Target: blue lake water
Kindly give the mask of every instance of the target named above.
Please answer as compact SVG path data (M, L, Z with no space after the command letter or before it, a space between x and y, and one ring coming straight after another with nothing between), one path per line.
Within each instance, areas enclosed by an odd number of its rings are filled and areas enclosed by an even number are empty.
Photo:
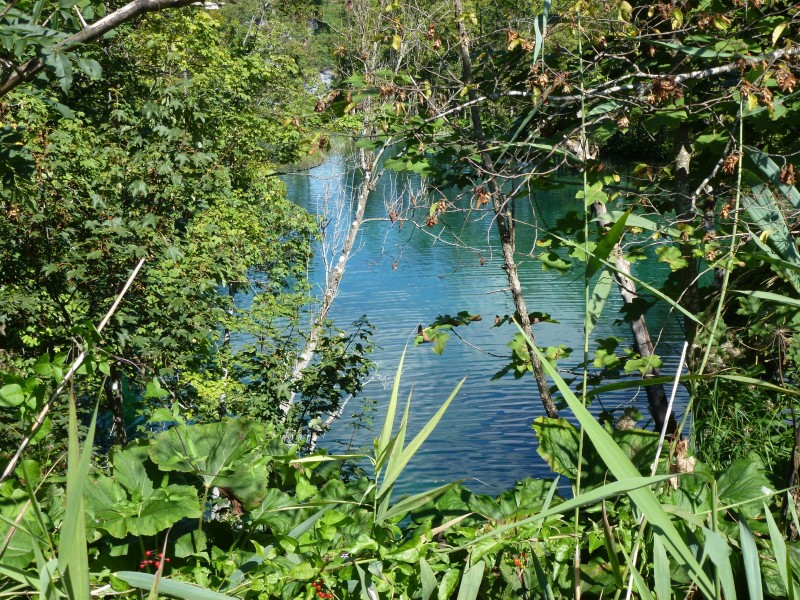
M468 377L439 426L411 462L396 486L401 493L418 491L461 478L475 491L495 495L526 476L551 477L549 469L536 452L536 439L530 424L544 414L532 374L516 381L510 374L498 381L489 381L508 361L508 343L515 333L513 326L493 327L496 315L513 314L514 310L490 213L443 214L434 228L416 228L406 222L402 228L387 219L387 206L402 194L407 182L385 176L373 192L355 253L351 258L331 314L337 325L344 328L363 314L376 326L374 359L378 364L377 379L366 386L365 395L376 400L372 430L353 430L351 416L361 408L354 399L343 415L320 444L334 454L352 447L369 447L382 422L393 378L403 349L408 346L400 390L403 401L412 393L408 441L443 403L463 376ZM538 346L566 345L574 349L572 357L559 361L559 369L570 370L581 360L583 344L583 275L578 269L565 275L542 269L541 263L526 255L534 249L537 234L535 228L521 228L517 239L519 271L529 310L549 313L559 324L541 323L534 326ZM321 166L305 172L283 176L291 200L313 213L322 212L339 203L348 208L353 177L343 155L332 154ZM432 353L432 343L413 347L418 324L429 325L438 315L455 314L463 310L482 315L483 319L457 330L463 341L452 335L442 356ZM647 316L650 332L665 362L661 374L673 375L683 337L678 317L654 308ZM574 189L535 194L529 206L520 206L516 218L527 223L550 224L567 211L580 209ZM648 424L647 400L643 389L608 394L591 405L593 413L635 405L645 417L640 426ZM613 324L621 301L614 287L592 339L615 335L630 343L629 326ZM320 285L324 279L323 260L318 256L309 276ZM651 274L637 274L656 287L667 273L659 270ZM425 223L425 213L418 212L415 220Z

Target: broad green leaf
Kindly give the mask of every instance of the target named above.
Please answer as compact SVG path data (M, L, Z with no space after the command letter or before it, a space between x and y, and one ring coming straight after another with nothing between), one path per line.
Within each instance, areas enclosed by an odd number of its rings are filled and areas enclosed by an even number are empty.
M608 199L608 195L603 190L603 183L599 181L576 193L576 199L583 199L586 207L588 207L595 203L605 204Z
M171 484L163 488L151 488L147 491L129 495L123 487L116 482L114 478L101 475L90 480L87 484L86 497L87 509L93 518L92 527L107 531L111 536L121 539L130 534L141 536L154 536L184 518L198 518L202 512L196 488L190 486Z
M7 407L15 407L20 405L26 400L26 396L20 384L15 383L8 384L0 388L0 406Z
M763 465L757 455L746 458L738 459L723 471L717 479L718 496L721 503L728 504L736 504L762 498L765 494L765 490L770 490L771 484L765 473ZM756 518L758 511L757 504L753 503L739 508L752 518Z
M240 419L229 418L217 423L190 426L178 425L155 437L149 447L149 458L163 470L193 473L201 480L206 489L216 486L228 488L247 508L257 507L266 495L268 476L264 456L258 451L266 436L263 426L257 423Z
M430 566L423 556L419 561L419 569L422 592L422 600L429 600L433 593L436 589L437 583L435 576Z
M454 567L447 570L444 574L440 582L437 593L437 600L450 600L460 577L460 570Z
M145 464L149 459L147 443L134 442L123 449L115 449L111 455L111 463L113 467L114 480L126 488L135 498L148 496L153 490L153 484L146 472Z

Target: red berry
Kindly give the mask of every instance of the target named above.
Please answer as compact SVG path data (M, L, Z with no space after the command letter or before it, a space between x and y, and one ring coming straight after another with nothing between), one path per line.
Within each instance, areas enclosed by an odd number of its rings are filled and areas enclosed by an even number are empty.
M161 564L160 562L155 562L154 565L156 568L160 568Z
M150 557L152 553L153 552L149 550L145 552L145 556L147 557Z
M163 556L163 553L160 553L156 556L159 558L163 558L164 554Z
M168 557L164 559L167 563L171 562L171 559Z

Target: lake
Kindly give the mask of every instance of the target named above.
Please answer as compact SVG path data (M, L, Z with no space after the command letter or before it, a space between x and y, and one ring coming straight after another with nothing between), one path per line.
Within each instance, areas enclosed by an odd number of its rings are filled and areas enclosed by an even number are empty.
M490 214L443 214L434 228L416 228L406 222L402 228L388 220L386 204L416 182L395 177L384 177L373 192L355 254L351 257L330 317L343 329L363 314L375 327L377 378L366 386L364 395L376 401L372 430L354 429L352 415L361 410L355 399L320 444L334 454L352 447L372 447L372 441L383 420L393 378L403 349L408 346L400 392L403 402L412 393L408 440L415 435L447 398L462 377L468 377L437 429L409 464L396 488L401 492L417 492L459 478L475 491L495 495L525 477L552 477L552 473L536 452L537 441L530 424L544 413L532 373L516 381L511 374L495 382L490 379L508 362L513 326L493 327L496 315L513 314L514 310ZM529 310L549 313L558 324L540 323L533 326L539 347L565 344L574 349L572 356L557 363L561 370L573 369L583 357L583 276L579 268L565 275L543 270L540 262L525 255L535 249L535 230L526 227L518 232L519 271ZM315 214L332 205L348 205L353 178L343 155L332 153L322 165L305 172L282 176L292 201ZM683 335L679 318L655 307L647 316L650 333L664 362L661 374L674 375ZM463 341L452 335L442 356L434 355L431 344L413 345L418 325L428 326L438 315L455 314L463 310L482 315L482 320L456 330ZM517 220L550 224L567 211L582 209L573 189L536 194L530 205L519 207ZM593 413L634 405L646 418L638 424L650 426L645 390L630 390L607 395L591 405ZM630 345L631 333L626 324L613 325L621 301L614 287L592 339L616 335ZM318 285L324 281L323 261L319 255L309 275ZM666 271L636 274L655 286L665 278ZM424 224L425 214L420 212L416 218Z

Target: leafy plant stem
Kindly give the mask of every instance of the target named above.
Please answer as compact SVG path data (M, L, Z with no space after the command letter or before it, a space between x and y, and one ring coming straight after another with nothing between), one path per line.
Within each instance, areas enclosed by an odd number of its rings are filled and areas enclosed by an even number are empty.
M701 362L695 374L702 375L706 368L714 341L714 336L720 321L730 278L731 268L734 262L740 214L742 181L742 174L743 168L741 159L737 165L737 177L736 190L734 199L733 218L729 251L722 283L719 293L719 298L714 317L708 335L708 339ZM741 99L739 104L738 125L738 148L740 152L743 147L743 115L744 99ZM682 432L692 408L695 393L691 394L677 432ZM677 435L670 446L670 458L674 452L678 437ZM693 384L693 392L697 384Z

